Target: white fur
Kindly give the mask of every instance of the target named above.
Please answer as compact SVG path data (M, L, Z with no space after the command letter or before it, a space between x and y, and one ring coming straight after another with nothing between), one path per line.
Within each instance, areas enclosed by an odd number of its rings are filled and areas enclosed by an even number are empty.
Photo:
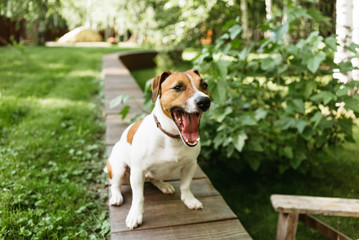
M196 101L195 101L198 97L202 96L205 97L209 97L206 94L198 90L195 85L194 82L193 78L187 73L185 73L190 80L193 88L195 91L195 92L191 97L187 99L185 109L186 112L191 113L198 112L198 107L197 109Z
M127 165L131 170L130 180L133 196L132 205L126 220L126 225L130 230L142 224L144 208L143 209L144 195L143 193L145 177L150 178L152 183L164 193L169 194L174 194L174 188L168 183L162 182L162 180L170 176L177 170L181 170L181 182L180 187L182 200L187 207L191 209L199 209L203 208L202 203L193 196L190 189L190 185L197 166L197 158L200 152L200 146L199 142L195 147L189 147L185 145L181 139L174 139L167 136L157 127L153 117L154 113L164 129L174 134L180 134L173 120L167 117L162 111L159 98L157 100L153 112L144 119L140 125L133 139L132 146L127 141L127 133L132 125L125 130L121 138L115 145L110 156L109 161L112 169L111 190L111 197L109 201L109 205L118 205L122 204L123 200L121 193L121 186L124 182L123 178Z

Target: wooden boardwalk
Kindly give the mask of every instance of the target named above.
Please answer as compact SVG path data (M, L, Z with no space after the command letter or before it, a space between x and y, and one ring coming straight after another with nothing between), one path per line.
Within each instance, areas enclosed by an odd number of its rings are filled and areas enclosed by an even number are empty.
M145 183L145 189L144 218L142 226L131 231L128 230L125 224L125 219L129 211L132 197L130 187L127 185L122 188L124 199L123 205L116 207L109 206L110 215L111 235L111 239L189 239L241 239L246 240L251 238L235 215L228 206L219 193L212 185L210 181L203 171L198 167L191 185L192 192L204 205L204 210L190 210L184 205L180 199L179 180L179 173L167 180L175 187L176 191L175 195L164 195L149 183ZM119 55L124 53L106 55L103 59L103 67L105 96L106 130L106 140L108 153L110 153L114 144L118 141L124 129L128 126L130 118L136 113L141 111L140 107L143 103L142 92L124 64L118 60ZM117 114L122 107L121 105L113 109L109 108L110 100L121 94L128 94L132 96L128 103L131 107L131 112L125 120L121 120L121 116Z

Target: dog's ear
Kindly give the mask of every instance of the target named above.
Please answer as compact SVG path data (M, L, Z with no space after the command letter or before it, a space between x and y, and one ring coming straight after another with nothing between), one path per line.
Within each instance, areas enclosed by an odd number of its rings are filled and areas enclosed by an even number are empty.
M192 69L191 71L198 75L199 76L200 76L199 71L196 69Z
M160 93L160 87L163 82L167 77L171 75L171 72L169 71L163 71L161 75L156 77L152 79L152 100L153 104L155 102L157 98Z

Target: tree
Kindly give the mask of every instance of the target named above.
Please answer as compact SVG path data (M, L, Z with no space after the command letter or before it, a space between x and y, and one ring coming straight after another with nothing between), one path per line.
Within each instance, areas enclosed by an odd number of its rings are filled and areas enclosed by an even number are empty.
M334 62L338 64L341 62L346 61L350 58L351 54L345 47L350 45L352 43L353 21L353 11L352 13L353 5L353 0L337 0L336 5L337 13L336 24L336 28L337 40L339 44L336 51L335 56ZM347 74L341 73L337 71L334 75L334 77L345 83L352 79L351 73L349 71Z
M353 43L358 44L359 44L359 1L357 0L355 0L353 4L353 28L352 39ZM359 70L353 70L352 75L354 80L359 81ZM359 68L359 58L358 56L352 60L353 65L358 68ZM357 52L359 52L359 49L357 49Z
M249 37L248 22L248 11L247 0L241 0L240 3L241 14L241 18L242 32L242 38L248 41L250 36Z
M272 0L265 0L266 17L266 20L269 21L273 18L272 5ZM265 36L265 37L269 38L267 37L272 37L270 31L266 31Z

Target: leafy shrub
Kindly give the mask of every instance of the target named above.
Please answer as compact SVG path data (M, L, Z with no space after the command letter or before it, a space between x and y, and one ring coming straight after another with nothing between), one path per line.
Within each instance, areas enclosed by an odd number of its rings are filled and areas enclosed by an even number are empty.
M312 162L313 154L328 146L341 144L345 141L354 141L352 134L353 117L359 115L359 94L352 94L359 84L354 81L344 84L333 78L333 69L340 69L341 73L354 69L349 61L338 64L333 63L333 58L337 45L335 36L323 37L316 31L311 32L308 37L295 42L290 39L289 35L299 18L308 18L319 21L324 16L318 16L319 12L314 12L298 6L288 8L288 21L282 25L275 25L269 28L269 23L263 29L272 31L272 37L261 41L255 49L253 44L243 47L240 39L241 27L233 20L226 23L224 27L225 32L215 43L214 48L205 48L195 61L195 65L204 74L204 78L208 81L213 104L210 111L204 115L201 123L202 155L208 159L213 159L214 154L221 155L215 159L232 159L230 167L237 168L243 161L248 163L255 171L264 163L277 167L281 173L290 168L296 169ZM353 50L359 45L352 45L348 48Z

